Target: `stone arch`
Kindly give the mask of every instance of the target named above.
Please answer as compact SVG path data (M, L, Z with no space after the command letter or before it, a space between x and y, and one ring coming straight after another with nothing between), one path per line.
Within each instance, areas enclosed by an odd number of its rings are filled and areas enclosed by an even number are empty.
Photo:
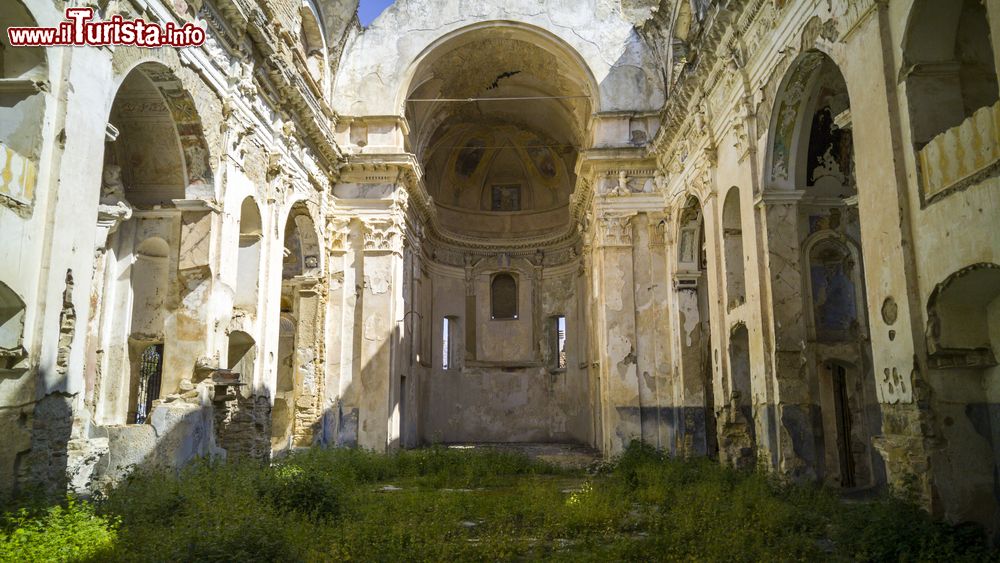
M732 327L729 334L728 362L729 366L729 381L728 412L720 436L720 450L725 456L730 464L738 468L745 469L753 468L757 461L757 444L749 334L745 323L739 322Z
M226 369L238 373L240 382L247 385L240 390L247 393L255 380L255 370L257 350L256 342L252 336L244 331L234 330L229 333L227 345L227 354Z
M257 204L252 196L248 196L243 201L241 205L239 229L236 288L234 299L234 307L255 313L257 307L260 273L260 263L263 231L261 215Z
M1000 345L1000 263L980 262L955 271L933 289L927 303L928 394L939 432L940 448L932 454L932 461L940 472L934 484L939 490L945 516L951 521L973 521L983 524L991 532L996 532L1000 518L1000 426L996 413L1000 398L996 390L1000 388L1000 366L996 353Z
M1000 309L992 310L1000 306L1000 265L989 263L978 263L955 272L935 287L928 300L927 312L928 320L927 343L932 366L941 368L951 366L984 367L997 365L996 347L1000 344L996 339L1000 332Z
M11 47L6 32L0 38L0 80L4 80L4 91L0 101L0 169L7 171L0 178L0 205L5 205L20 213L29 213L34 198L42 149L42 125L44 121L48 75L48 62L46 49L42 47ZM0 5L0 21L4 21L4 26L33 27L38 25L33 13L19 0L11 0Z
M303 0L299 12L301 20L299 43L299 47L305 60L307 69L311 77L319 84L325 84L329 68L327 43L318 8L312 0Z
M974 0L956 0L945 2L930 0L917 0L911 8L903 41L903 72L901 77L905 83L913 144L920 148L937 135L963 122L980 108L996 104L1000 95L998 87L997 70L986 9L982 2Z
M333 97L337 112L347 115L401 115L416 61L436 45L467 32L489 28L502 28L503 33L512 38L530 33L533 41L545 40L555 45L564 44L576 52L594 77L595 108L599 111L656 110L665 100L664 77L655 70L654 54L644 50L634 23L617 10L598 22L585 16L575 1L557 0L540 5L534 0L488 0L474 4L450 5L444 10L429 5L429 0L398 0L391 10L386 11L368 28L349 39L343 59L344 72L338 74ZM404 33L413 40L402 44L389 39Z
M422 83L419 75L433 62L434 55L452 49L461 44L474 40L477 34L487 30L492 31L501 27L503 36L535 45L553 54L569 68L573 69L580 75L573 78L581 84L581 89L591 97L592 114L601 111L600 87L591 67L575 48L558 36L543 28L522 22L506 21L487 21L468 25L445 34L430 43L411 61L403 74L399 91L396 95L395 107L404 113L406 100Z
M154 236L141 241L136 248L135 259L130 277L132 300L132 317L130 334L132 338L147 340L162 340L166 318L169 296L170 245L162 238Z
M673 255L675 261L673 287L676 293L677 320L674 330L679 337L675 353L678 359L680 378L676 392L684 401L684 409L692 411L692 417L685 417L685 426L676 439L678 450L691 443L694 449L691 454L718 456L718 444L714 380L714 369L712 357L711 318L709 307L710 292L708 284L705 223L702 205L696 196L688 195L683 206L678 210L677 233L678 247ZM702 425L691 427L687 420L700 420Z
M163 377L161 393L175 393L183 378L188 377L195 361L189 351L196 325L202 322L206 307L178 295L205 281L200 275L208 252L210 221L204 220L209 210L197 200L214 199L215 187L207 140L194 99L173 70L164 63L141 56L127 57L131 50L124 48L115 51L117 89L108 107L108 131L96 221L98 234L91 317L98 320L88 328L88 377L94 378L92 388L101 392L93 401L97 424L124 424L134 419L137 370L141 370L150 345L158 346ZM178 222L187 222L193 232L202 232L204 236L188 236L193 243L182 256ZM190 275L191 285L169 283L176 277ZM185 317L185 335L177 332L177 316ZM118 270L118 263L130 264L123 277Z
M866 320L862 314L864 309L863 274L860 269L861 259L858 245L841 234L828 229L811 234L804 242L802 260L808 270L805 280L805 295L810 304L808 311L811 337L820 341L843 341L855 338L864 331Z
M740 195L740 188L733 186L727 193L724 201L722 217L723 243L725 269L727 304L729 309L733 309L746 301L746 285L744 243Z
M284 258L282 272L282 279L288 279L301 275L316 276L321 271L322 249L318 232L310 210L305 203L300 201L293 204L290 209L285 222L283 239L284 243Z
M779 189L792 190L808 184L813 185L816 179L810 176L810 169L815 167L816 162L810 162L810 143L817 111L829 107L830 116L828 124L832 130L850 130L849 96L846 82L836 63L824 52L817 50L809 50L800 55L790 66L781 82L776 95L769 129L767 162L765 168L765 178L766 190ZM839 170L843 184L853 184L852 170ZM824 91L820 86L833 84L835 92L831 94ZM852 146L849 138L843 140L842 145L846 150ZM844 155L832 154L834 160L846 156L853 159L853 154Z
M106 165L119 166L128 201L137 205L167 204L174 199L212 198L215 194L213 162L199 111L189 91L171 68L160 62L141 60L132 65L121 77L109 114L109 123L115 128L115 139L108 143L105 153Z
M290 446L293 438L294 431L296 388L297 377L296 368L296 350L298 346L297 321L296 317L290 312L282 312L279 317L279 323L277 357L277 370L274 394L274 404L272 409L271 440L272 450L276 452L285 450Z

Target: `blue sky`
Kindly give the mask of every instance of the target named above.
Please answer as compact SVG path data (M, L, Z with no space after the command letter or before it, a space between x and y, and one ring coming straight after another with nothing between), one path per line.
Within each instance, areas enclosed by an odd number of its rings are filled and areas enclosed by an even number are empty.
M388 6L393 3L393 0L361 0L358 11L360 21L363 26L367 26Z

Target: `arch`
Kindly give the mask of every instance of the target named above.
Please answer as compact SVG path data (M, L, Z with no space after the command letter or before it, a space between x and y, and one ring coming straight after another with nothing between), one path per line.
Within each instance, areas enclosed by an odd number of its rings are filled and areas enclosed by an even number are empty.
M978 522L995 531L1000 514L1000 427L995 410L1000 402L1000 363L996 357L1000 342L1000 263L982 262L973 264L952 273L934 288L927 301L928 394L942 446L930 461L938 466L941 482L948 483L950 495L942 495L943 512L950 520Z
M279 317L279 335L277 359L277 370L274 394L274 402L271 414L271 443L272 451L277 452L283 451L291 446L294 430L294 414L296 394L296 363L295 359L297 343L297 321L293 315L286 313L281 313Z
M680 384L678 391L685 399L686 404L692 406L700 403L699 408L704 414L695 413L694 420L704 420L704 428L692 428L685 424L681 428L685 435L677 438L678 444L694 449L688 453L713 457L718 456L718 441L715 398L716 394L713 383L713 362L711 350L711 317L709 309L710 294L707 276L707 259L705 245L705 223L701 203L697 197L689 194L686 198L685 205L677 211L678 247L674 256L676 263L673 286L676 292L676 332L680 337L675 345L675 353L679 362Z
M239 381L247 385L240 390L249 393L249 387L255 380L254 376L256 353L256 342L251 335L242 331L236 330L229 333L227 348L227 356L226 369L239 374Z
M515 275L509 272L501 272L496 274L492 277L490 285L491 307L491 318L494 320L518 319L518 284Z
M333 95L335 110L344 115L361 116L401 115L406 95L414 84L414 66L426 54L445 41L468 32L494 27L513 39L547 40L554 45L564 45L576 53L593 77L595 111L655 111L665 101L665 78L656 68L654 53L644 49L637 36L635 24L622 11L615 10L598 20L586 16L576 1L560 0L540 4L535 0L485 0L458 13L454 4L443 8L433 5L432 0L397 0L392 9L385 12L368 28L348 41L343 59L343 72L338 72ZM401 43L393 39L404 34L414 40ZM369 80L376 74L381 80Z
M432 59L433 54L454 49L475 39L477 33L486 30L495 31L500 27L505 37L530 43L572 63L570 67L582 71L587 94L591 96L592 112L597 113L601 112L600 87L592 69L578 51L560 37L540 27L528 23L513 21L485 21L471 24L444 34L428 44L409 64L402 74L394 105L402 116L406 111L405 102L410 95L421 83L417 78L421 70L425 68Z
M809 268L804 277L807 298L810 304L809 310L810 334L818 341L842 341L853 340L863 334L866 321L861 313L864 308L863 275L860 269L861 262L858 247L843 235L834 231L826 230L812 234L803 244L803 263Z
M6 32L0 38L0 80L4 80L4 90L0 100L0 168L7 172L0 177L0 203L16 208L32 205L42 150L42 129L46 107L46 92L50 89L37 86L48 81L48 62L45 47L11 47ZM0 19L6 27L35 27L37 23L30 10L19 0L10 0L0 4Z
M132 313L130 335L141 340L162 340L166 321L169 299L170 245L161 237L150 237L141 241L136 247L135 258L129 278L132 302L131 309Z
M976 263L953 273L935 287L928 299L927 312L928 321L927 340L932 366L941 367L955 366L986 367L997 365L996 346L1000 344L1000 265L992 263Z
M285 223L283 242L284 246L284 258L282 270L282 279L288 279L303 275L316 275L320 272L322 254L318 234L311 213L304 203L298 202L292 205Z
M312 0L303 0L299 12L301 20L300 33L300 47L309 73L316 82L321 84L325 83L328 71L328 53L326 37L321 24L321 18L318 9Z
M241 207L238 246L236 290L234 298L234 307L248 311L255 311L257 306L260 271L260 261L263 229L261 217L256 203L253 197L249 196L243 200Z
M740 194L740 189L734 186L728 192L724 201L722 226L723 232L724 255L726 274L726 289L728 308L733 309L746 301L745 261Z
M704 272L706 267L704 251L705 237L705 228L702 204L695 195L688 195L684 207L680 210L677 224L678 234L677 238L678 242L676 259L679 271L696 272Z
M164 258L168 257L170 248L169 244L163 239L159 237L150 237L142 241L137 248L137 253L141 256L152 258Z
M729 408L732 412L729 425L726 449L731 464L738 468L749 469L756 465L756 430L754 414L753 391L749 336L746 325L742 321L731 328L729 339Z
M960 124L980 108L996 104L999 96L996 64L990 37L990 28L985 6L977 0L954 0L947 2L931 0L917 0L911 8L903 41L903 73L913 142L919 149L937 135Z
M809 50L799 56L786 72L779 86L771 116L766 167L766 189L797 189L816 184L817 180L812 173L820 164L824 165L822 177L834 176L844 185L853 185L853 170L839 161L854 157L852 153L840 155L837 149L852 150L852 138L842 138L843 132L850 130L850 104L846 82L836 63L826 54L818 50ZM827 156L826 146L816 145L810 151L810 141L818 125L825 125L830 138L826 143L836 145ZM827 111L831 115L817 124L817 112L823 117Z
M171 68L158 61L140 61L121 77L107 120L117 131L116 139L106 144L105 165L119 167L126 200L133 204L143 206L168 203L172 200L215 196L213 162L199 113L191 95Z

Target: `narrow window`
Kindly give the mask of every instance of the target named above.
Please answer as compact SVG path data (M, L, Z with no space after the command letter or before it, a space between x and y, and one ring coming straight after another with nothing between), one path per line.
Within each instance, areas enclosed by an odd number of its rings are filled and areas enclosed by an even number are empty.
M147 347L140 358L139 379L134 424L144 424L152 409L153 402L159 398L162 369L163 344L155 344Z
M566 321L565 316L561 315L551 318L552 325L551 330L552 337L551 341L552 351L551 356L554 361L556 369L566 369L567 365L566 342Z
M457 369L459 364L458 357L458 353L460 345L458 337L459 327L459 321L457 317L444 317L442 327L442 370Z
M509 273L500 273L495 276L491 284L491 305L492 319L518 319L517 304L518 296L516 279Z
M450 369L450 319L446 316L443 320L442 333L442 369L446 370Z

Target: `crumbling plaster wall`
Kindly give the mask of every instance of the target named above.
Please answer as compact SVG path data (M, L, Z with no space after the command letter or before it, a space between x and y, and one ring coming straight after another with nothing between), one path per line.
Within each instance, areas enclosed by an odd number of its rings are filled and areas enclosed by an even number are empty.
M36 116L43 133L36 196L31 213L11 214L5 206L0 211L4 234L0 247L4 260L3 279L28 305L23 343L29 355L27 369L0 379L0 424L16 441L0 472L2 493L10 492L17 478L25 485L41 481L57 489L68 480L77 485L89 481L94 461L123 448L133 452L117 460L131 459L141 465L153 459L136 444L150 442L175 466L195 455L222 455L215 445L211 421L176 425L140 439L149 426L122 425L124 420L93 421L95 402L88 395L86 344L90 320L96 225L85 217L97 215L108 112L126 75L140 63L156 62L174 74L189 95L200 120L215 180L198 193L207 203L160 212L169 232L160 233L172 248L171 293L180 299L167 299L152 318L166 314L168 348L163 390L165 402L153 411L187 419L180 396L195 391L190 380L200 378L196 369L218 367L225 361L227 335L234 329L253 335L259 348L256 393L267 398L270 348L259 321L231 312L236 271L228 257L236 253L240 202L250 194L260 203L284 203L291 189L318 203L321 196L313 186L327 182L316 154L304 150L295 133L282 125L271 99L260 97L254 84L234 81L233 68L240 69L235 54L210 30L211 40L202 50L90 49L47 49L49 72L45 114ZM38 25L56 26L63 14L32 3ZM174 8L154 3L144 8L163 21L185 17ZM274 206L262 207L265 233L276 233ZM261 263L280 269L280 239L265 235L264 245L277 248L278 258ZM127 17L138 15L136 6L123 2L113 7ZM279 306L265 298L266 308L256 311L261 319ZM175 279L178 269L192 274ZM125 309L108 312L121 317Z
M432 268L432 364L423 387L420 406L422 414L421 439L423 443L485 442L561 442L590 443L593 426L587 370L580 367L584 351L579 348L579 331L587 329L577 305L576 264L546 269L540 278L535 278L534 267L525 261L518 265L519 315L517 320L490 319L490 280L492 274L507 269L496 267L496 258L485 257L479 274L471 281L476 314L474 319L467 318L467 281L461 269L438 265ZM464 338L449 344L465 351L475 349L475 354L459 353L459 364L442 370L442 319L447 316L456 319L461 323L476 322L475 343L471 348ZM567 368L557 368L551 353L544 323L551 322L555 315L565 315L567 331Z
M996 263L995 172L981 172L944 196L926 197L928 177L939 183L943 175L968 173L960 148L979 147L985 155L997 146L981 121L962 125L965 136L945 139L929 166L911 141L906 84L894 77L906 75L902 49L914 2L752 3L692 27L717 25L716 32L683 46L689 58L691 47L700 50L691 74L677 74L658 142L659 167L669 176L664 189L669 199L689 191L693 185L704 191L707 211L730 185L747 191L742 200L749 305L712 313L713 369L724 372L717 380L715 402L724 411L730 366L727 366L727 340L732 321L744 321L751 333L751 370L754 373L754 417L766 466L792 474L809 475L822 466L825 454L820 439L824 426L808 410L823 407L813 364L819 358L804 354L809 340L801 260L793 242L802 240L808 227L799 221L799 196L771 175L777 94L799 56L811 48L826 53L843 73L849 95L856 164L858 219L847 217L861 226L849 228L863 252L866 317L860 327L870 332L872 353L829 349L821 353L857 358L859 367L871 366L880 415L866 406L864 416L876 419L875 465L884 459L890 484L914 489L930 507L959 520L973 498L952 486L962 481L935 457L959 451L963 446L956 444L983 439L967 429L941 432L936 425L951 424L945 402L972 406L973 396L986 397L981 385L989 387L989 369L964 378L969 385L926 372L927 304L935 286L954 272L975 263ZM709 271L725 267L716 241L708 240ZM733 25L742 30L737 50L727 45ZM709 230L718 230L718 210L706 212ZM996 6L987 6L991 22L996 20ZM949 434L959 450L949 450ZM943 390L949 396L938 403L936 398ZM991 39L996 55L997 33Z

